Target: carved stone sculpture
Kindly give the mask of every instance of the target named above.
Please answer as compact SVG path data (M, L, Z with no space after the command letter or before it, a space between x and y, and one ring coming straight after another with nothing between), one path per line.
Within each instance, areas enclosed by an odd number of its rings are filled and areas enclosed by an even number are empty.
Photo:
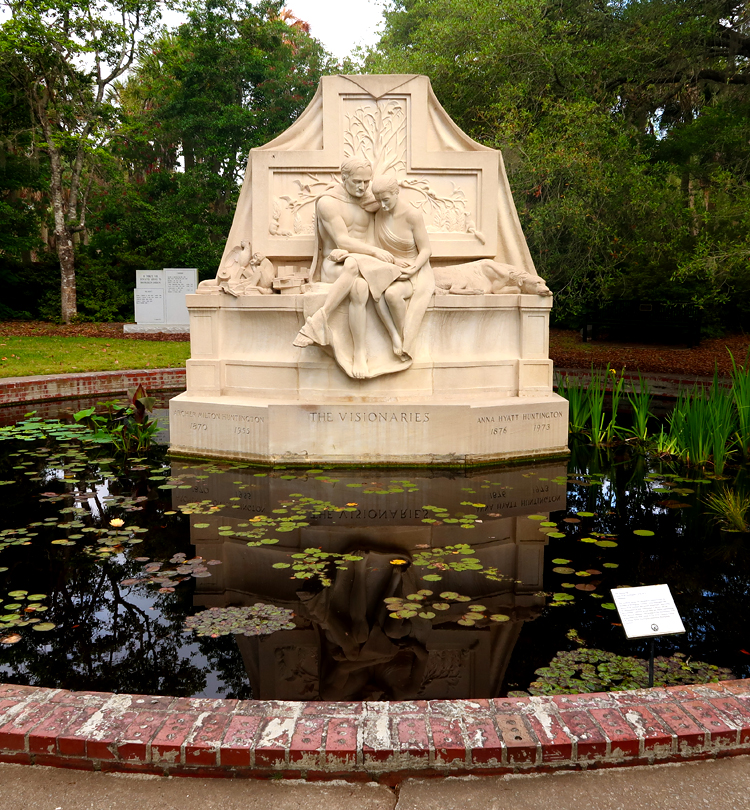
M281 136L251 151L234 219L216 278L203 283L189 301L192 358L187 363L187 392L171 401L171 434L174 451L259 460L300 461L452 463L567 452L567 403L552 392L552 365L548 355L548 324L553 295L536 272L516 212L500 153L468 138L444 112L424 75L360 76L325 76L308 108Z
M458 265L445 266L436 270L435 275L436 293L440 295L451 294L465 295L510 294L522 292L528 294L544 296L552 296L551 292L542 279L527 272L489 259L483 259Z

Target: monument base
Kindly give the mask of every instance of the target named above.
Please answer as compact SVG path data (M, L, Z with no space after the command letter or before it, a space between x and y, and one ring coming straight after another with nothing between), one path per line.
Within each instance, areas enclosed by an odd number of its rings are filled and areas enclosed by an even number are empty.
M499 398L472 405L429 402L370 403L328 402L324 404L250 401L245 397L192 395L185 392L170 401L171 452L175 455L232 459L269 464L307 465L328 464L385 466L394 465L474 466L512 459L546 458L567 454L568 401L552 392L544 397Z
M123 325L123 333L128 334L188 334L190 331L189 323L179 324L135 324L127 323Z

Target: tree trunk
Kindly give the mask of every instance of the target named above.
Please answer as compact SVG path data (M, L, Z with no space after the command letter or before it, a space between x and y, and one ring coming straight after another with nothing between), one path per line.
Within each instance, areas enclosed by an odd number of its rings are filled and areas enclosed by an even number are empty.
M55 224L56 249L60 265L61 279L61 316L64 323L68 324L77 314L75 267L75 254L72 234L67 222L63 189L63 174L61 158L59 150L52 144L51 133L46 132L50 162L50 188Z

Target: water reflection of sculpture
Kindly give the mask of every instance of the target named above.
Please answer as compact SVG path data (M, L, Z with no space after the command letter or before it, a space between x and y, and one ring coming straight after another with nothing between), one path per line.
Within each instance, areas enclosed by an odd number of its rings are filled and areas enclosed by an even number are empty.
M394 354L403 362L409 362L409 352L434 288L434 281L428 263L431 252L426 229L421 214L400 202L396 177L379 179L377 200L367 189L373 173L369 162L351 159L341 165L342 185L324 193L318 200L316 207L316 234L318 242L312 273L320 263L320 280L330 285L324 302L307 320L293 343L301 348L315 344L332 347L337 359L350 376L361 379L379 374L368 363L368 353L373 353L372 324L368 324L367 307L369 297L377 306L377 313L387 330ZM348 296L348 326L352 347L351 354L342 346L348 342L340 327L330 322L331 317Z

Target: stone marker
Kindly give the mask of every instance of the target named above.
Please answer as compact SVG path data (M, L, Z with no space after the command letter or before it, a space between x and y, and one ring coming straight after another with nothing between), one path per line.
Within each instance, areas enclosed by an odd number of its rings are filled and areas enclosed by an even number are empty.
M195 292L197 285L197 269L169 268L164 270L136 270L136 288L134 292L135 324L124 324L125 333L150 332L189 332L189 317L185 299L186 295Z

